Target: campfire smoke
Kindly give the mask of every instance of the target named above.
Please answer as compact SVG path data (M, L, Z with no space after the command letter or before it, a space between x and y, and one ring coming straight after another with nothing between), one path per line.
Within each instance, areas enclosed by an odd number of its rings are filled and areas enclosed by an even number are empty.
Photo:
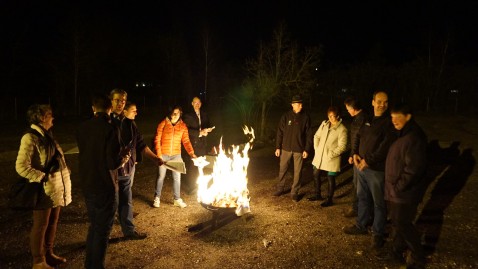
M235 213L239 216L250 212L249 202L250 198L247 186L248 181L247 174L247 170L249 162L248 152L251 148L254 137L254 130L245 126L243 129L245 135L249 135L250 139L244 146L242 150L240 146L233 146L227 155L223 148L222 143L222 138L219 147L219 151L213 166L213 173L208 175L204 174L203 168L209 164L204 157L200 157L194 160L194 164L199 168L199 175L197 180L198 188L198 202L218 208L236 208Z

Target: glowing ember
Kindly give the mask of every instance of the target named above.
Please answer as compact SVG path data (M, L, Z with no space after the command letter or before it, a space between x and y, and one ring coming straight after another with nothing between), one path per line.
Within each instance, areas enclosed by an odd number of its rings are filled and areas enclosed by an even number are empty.
M251 148L251 144L255 137L253 129L246 126L243 128L244 134L252 136L241 152L239 146L232 146L232 151L227 156L222 146L222 138L219 147L219 152L215 161L212 174L208 175L204 174L203 169L208 163L203 156L194 160L194 164L199 167L199 176L197 180L198 188L198 202L220 208L236 208L235 214L239 216L250 212L249 201L249 192L247 186L247 170L249 162L248 152Z

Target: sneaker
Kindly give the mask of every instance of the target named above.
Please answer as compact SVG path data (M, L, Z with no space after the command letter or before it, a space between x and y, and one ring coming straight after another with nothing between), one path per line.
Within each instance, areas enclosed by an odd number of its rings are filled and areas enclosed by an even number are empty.
M299 202L300 200L300 196L298 194L294 194L293 196L292 194L292 200L296 202Z
M174 206L180 207L181 208L185 208L187 205L181 198L180 199L174 200Z
M321 203L321 207L329 207L333 205L333 204L332 200L327 199L326 201L325 199L325 201Z
M344 226L343 230L345 234L354 235L364 235L368 233L366 229L361 229L355 225L351 225L353 226L345 227Z
M146 233L142 233L135 230L133 233L129 234L124 236L124 240L141 240L146 238L147 236L147 234Z
M284 190L278 190L274 192L273 195L274 196L276 196L277 197L282 195L286 193L285 192Z
M154 198L153 207L158 208L160 207L160 198L158 197L156 197Z

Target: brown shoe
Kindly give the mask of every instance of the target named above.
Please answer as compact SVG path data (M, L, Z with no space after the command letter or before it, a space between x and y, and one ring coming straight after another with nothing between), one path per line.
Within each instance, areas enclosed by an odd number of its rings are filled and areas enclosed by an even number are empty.
M53 267L55 267L58 265L59 265L63 264L67 262L67 259L63 257L55 255L55 254L51 252L47 252L45 256L47 264Z

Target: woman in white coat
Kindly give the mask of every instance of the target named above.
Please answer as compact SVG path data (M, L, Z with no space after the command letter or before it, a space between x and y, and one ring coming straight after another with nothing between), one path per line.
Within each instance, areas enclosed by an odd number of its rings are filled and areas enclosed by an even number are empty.
M315 155L312 162L313 168L313 175L316 189L316 193L307 199L310 201L322 200L321 191L321 171L326 172L328 181L328 191L326 200L320 204L323 207L327 207L332 205L334 201L332 201L335 190L335 178L340 170L341 160L341 155L347 150L347 130L340 118L338 108L334 106L330 106L327 111L328 119L330 120L323 121L314 136L314 145Z
M66 259L54 254L53 249L56 233L58 220L61 207L68 205L71 201L71 190L70 171L66 165L62 150L59 145L52 136L50 129L53 125L53 115L50 105L31 105L27 112L27 117L30 124L31 131L22 136L17 158L16 161L16 170L19 175L27 179L31 182L40 182L43 184L45 193L47 198L42 200L33 211L33 225L30 234L30 243L31 253L33 257L33 268L54 268L59 265L66 263ZM31 133L37 131L37 135Z

